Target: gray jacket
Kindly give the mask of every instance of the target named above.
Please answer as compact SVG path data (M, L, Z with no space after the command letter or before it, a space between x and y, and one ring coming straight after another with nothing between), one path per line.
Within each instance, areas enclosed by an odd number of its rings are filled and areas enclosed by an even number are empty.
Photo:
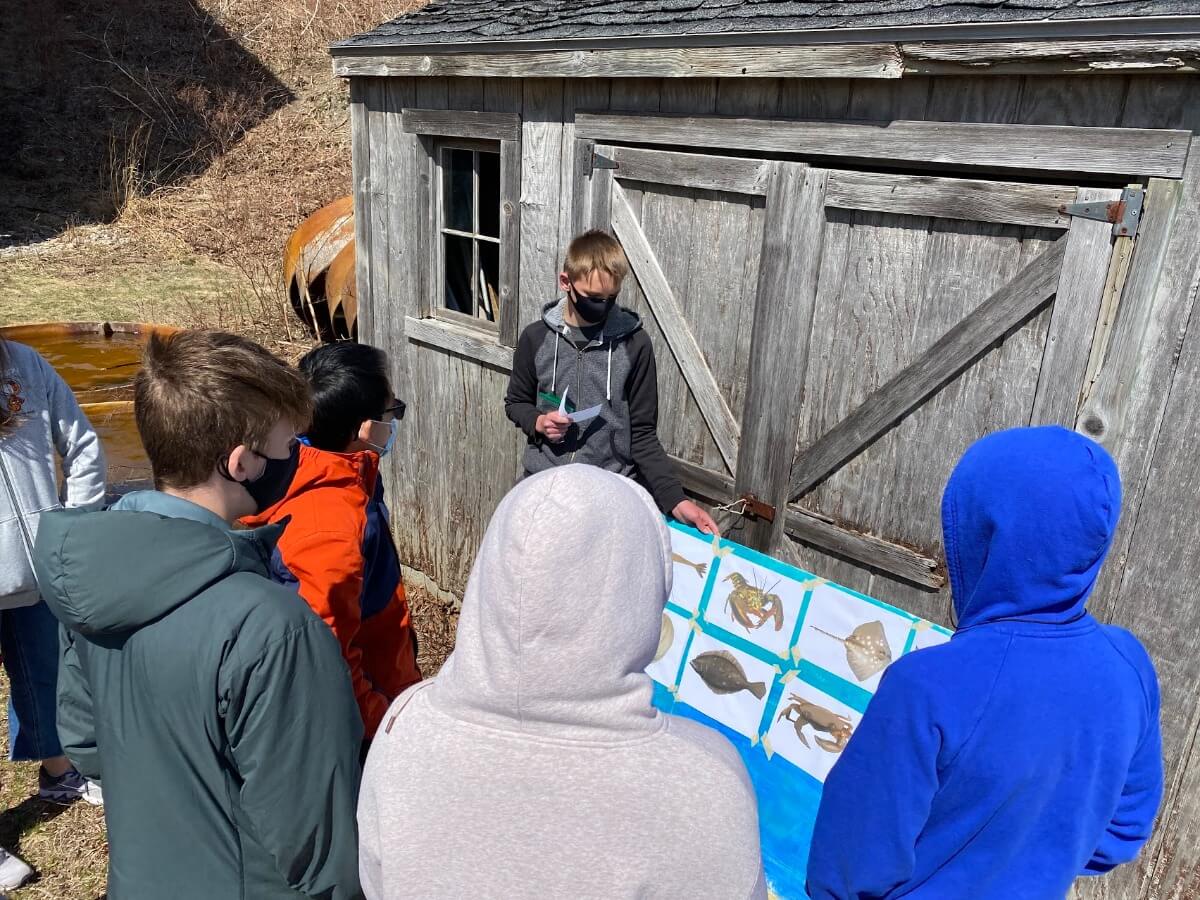
M648 489L662 512L668 513L687 497L657 434L658 400L654 348L636 313L620 306L610 312L598 337L579 347L568 338L563 316L566 297L544 305L542 319L525 328L519 339L505 401L507 415L529 438L523 461L527 475L568 463L585 463L636 479ZM553 443L543 440L534 425L541 414L555 410L565 390L572 408L582 410L601 404L600 415L570 428L563 442Z
M4 347L9 363L0 376L0 403L6 403L13 392L23 400L15 427L0 432L0 610L36 604L39 595L30 559L41 513L64 507L98 509L103 503L105 488L105 458L99 439L68 386L48 362L31 347L6 340ZM56 471L56 456L62 460L63 485L60 492Z

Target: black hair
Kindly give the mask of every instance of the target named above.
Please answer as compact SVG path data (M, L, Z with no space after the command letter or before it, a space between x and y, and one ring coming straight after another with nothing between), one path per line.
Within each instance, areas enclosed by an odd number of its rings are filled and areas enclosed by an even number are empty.
M340 342L316 347L300 360L299 367L311 386L314 406L312 422L306 437L315 448L343 453L356 436L363 421L381 420L392 400L386 353L372 346L353 342Z

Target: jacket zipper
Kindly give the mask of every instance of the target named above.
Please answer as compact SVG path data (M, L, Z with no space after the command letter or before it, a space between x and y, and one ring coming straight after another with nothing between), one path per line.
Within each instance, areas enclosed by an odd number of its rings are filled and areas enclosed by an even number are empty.
M581 348L577 347L577 356L574 376L574 380L577 385L581 379L581 374L583 353L585 348ZM571 451L569 462L573 463L578 449L578 434L574 440L575 448Z

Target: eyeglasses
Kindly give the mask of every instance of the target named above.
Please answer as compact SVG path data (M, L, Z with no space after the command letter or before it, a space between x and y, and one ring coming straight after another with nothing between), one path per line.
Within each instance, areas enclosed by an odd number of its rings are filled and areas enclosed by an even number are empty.
M385 408L383 412L384 418L390 414L395 420L403 420L406 409L406 403L401 400L397 400L394 404Z

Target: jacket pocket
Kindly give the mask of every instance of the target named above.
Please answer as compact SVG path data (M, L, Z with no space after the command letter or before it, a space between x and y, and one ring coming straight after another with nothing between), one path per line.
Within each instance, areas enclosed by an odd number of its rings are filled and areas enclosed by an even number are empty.
M14 517L0 524L0 560L5 561L0 567L0 608L3 608L4 598L36 590L37 584L30 564L23 531L23 524L18 518Z

